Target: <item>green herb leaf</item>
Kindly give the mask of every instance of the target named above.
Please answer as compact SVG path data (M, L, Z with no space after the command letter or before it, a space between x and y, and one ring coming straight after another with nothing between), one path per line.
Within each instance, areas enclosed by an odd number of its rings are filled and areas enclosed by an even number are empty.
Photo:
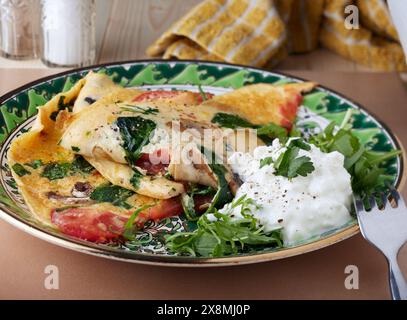
M130 209L132 207L125 201L134 194L134 192L116 185L106 184L97 187L90 195L90 199L94 200L98 202L107 202L111 203L116 206L122 207L126 209Z
M241 206L244 219L234 220L228 214L224 214L214 211L215 220L209 220L206 214L201 216L197 223L197 229L192 232L179 232L166 237L166 245L171 251L182 254L189 254L194 256L211 257L217 257L249 251L251 247L268 246L281 247L282 245L280 230L274 230L270 232L264 232L263 228L258 226L258 222L250 213L253 204L253 200L242 197L232 202L231 207L234 208Z
M80 150L80 148L76 146L71 146L72 151L77 152L81 151Z
M270 144L273 139L277 138L283 143L287 140L288 134L286 129L276 124L272 123L267 124L263 125L255 125L244 119L238 116L233 114L221 113L217 113L210 122L218 124L221 127L233 129L244 128L251 128L257 130L257 134L266 144Z
M124 228L123 237L128 240L133 241L135 240L135 233L133 230L133 226L134 222L139 214L143 211L153 206L154 205L144 205L133 212L133 213L129 218L126 223Z
M337 151L345 156L344 166L351 175L352 188L354 192L362 195L375 192L379 188L383 187L383 181L386 181L382 177L385 170L381 167L386 161L395 157L402 152L398 150L392 150L382 153L375 153L366 149L360 142L358 138L353 133L350 127L344 122L339 129L335 133L335 123L331 122L321 133L310 138L310 143L312 143L325 152L330 152ZM347 116L349 122L352 116Z
M87 174L91 173L94 169L94 167L87 161L81 156L79 155L80 156L75 156L74 162L73 160L70 170L71 168L71 174L76 173L82 173Z
M15 163L12 167L13 171L20 177L31 174L31 172L24 168L24 166L18 163Z
M38 160L40 159L36 160L31 161L33 162L26 163L24 164L34 169L37 169L43 165L43 164L42 160Z
M137 116L138 117L119 117L116 122L116 123L119 128L121 136L123 140L123 147L126 153L127 160L132 167L140 156L142 148L149 143L150 136L156 127L156 123L154 121Z
M287 150L281 154L274 164L275 171L275 175L279 176L283 176L291 179L296 177L299 175L304 177L315 170L310 158L306 156L297 157L300 149L310 150L310 146L300 139L290 140L290 145L286 146Z
M69 175L69 172L71 168L71 164L69 163L57 163L56 162L52 163L46 164L41 174L39 175L42 177L48 178L50 180L54 180L61 179Z
M263 168L264 166L273 164L273 160L272 157L267 157L260 160L260 168Z

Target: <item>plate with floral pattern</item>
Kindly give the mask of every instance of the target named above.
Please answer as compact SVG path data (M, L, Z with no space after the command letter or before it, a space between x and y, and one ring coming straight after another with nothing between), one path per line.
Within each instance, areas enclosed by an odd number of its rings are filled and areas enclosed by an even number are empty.
M345 239L357 233L359 229L355 217L348 221L345 225L307 240L294 246L277 249L263 248L237 255L212 258L204 258L172 254L165 246L165 236L169 234L190 228L189 223L181 217L174 217L155 222L148 222L142 232L137 235L137 241L128 241L123 243L97 244L73 238L61 233L56 229L44 225L31 215L21 195L11 174L7 159L7 152L13 139L30 129L37 112L37 107L44 104L58 93L69 90L74 84L91 70L107 74L115 82L125 87L135 87L143 89L169 89L199 91L201 87L206 93L221 94L246 85L260 83L280 84L294 82L300 82L304 80L279 73L253 68L228 64L198 61L145 60L106 64L68 71L34 81L8 93L0 98L0 217L21 230L57 245L86 253L118 260L142 263L181 266L215 266L253 263L283 258L304 253L324 247ZM401 148L397 139L387 127L365 109L349 99L325 87L319 86L305 96L298 115L297 126L305 135L321 131L332 121L340 125L346 116L349 109L353 109L351 122L353 133L371 150L378 153ZM403 155L386 162L384 166L385 173L382 178L397 186L401 185L403 178Z

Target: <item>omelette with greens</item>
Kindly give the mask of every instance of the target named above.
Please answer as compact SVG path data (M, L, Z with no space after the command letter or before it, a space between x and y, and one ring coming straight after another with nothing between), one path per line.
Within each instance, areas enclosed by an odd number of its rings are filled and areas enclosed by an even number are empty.
M265 192L258 185L268 186L269 191L283 199L282 189L290 189L294 181L307 185L306 179L325 171L317 162L339 164L329 168L344 178L341 189L332 190L344 194L343 203L338 204L343 216L335 215L334 223L338 224L348 217L347 199L353 177L354 166L344 167L344 158L353 156L340 154L328 161L325 156L342 150L322 150L325 139L335 139L333 131L315 138L312 147L301 138L292 138L296 132L294 126L297 112L303 98L302 94L312 90L316 85L310 82L278 85L262 84L250 85L219 96L204 92L174 91L145 91L122 87L114 83L106 75L91 72L68 91L58 94L39 109L32 129L14 140L8 153L9 164L19 189L31 211L37 218L70 236L99 243L133 239L146 222L179 215L196 222L197 228L190 232L181 232L167 237L167 247L174 252L205 256L218 256L241 251L245 247L264 245L277 246L297 240L319 230L317 226L309 232L301 233L302 224L287 214L285 226L276 212L290 211L273 198L273 213L260 211L270 205L260 195ZM303 203L310 207L309 199L304 197ZM346 137L354 139L348 131Z

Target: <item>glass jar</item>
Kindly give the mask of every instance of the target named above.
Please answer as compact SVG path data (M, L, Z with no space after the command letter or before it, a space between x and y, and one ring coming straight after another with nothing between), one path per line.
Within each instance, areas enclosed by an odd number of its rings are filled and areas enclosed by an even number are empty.
M37 55L39 44L38 46L39 16L39 0L0 0L0 52L3 57L14 59L28 59L35 58Z
M43 63L50 67L80 67L89 65L94 63L96 55L95 44L95 0L41 0L41 26L42 42L41 59Z

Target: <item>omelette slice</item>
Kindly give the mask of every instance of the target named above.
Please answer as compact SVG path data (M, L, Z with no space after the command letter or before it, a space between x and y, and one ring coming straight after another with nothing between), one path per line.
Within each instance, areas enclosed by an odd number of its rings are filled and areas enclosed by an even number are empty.
M254 124L260 125L269 123L273 123L289 129L291 129L295 120L298 110L303 98L301 94L311 91L317 84L309 81L303 83L295 83L280 85L272 85L263 83L245 86L229 93L217 96L204 102L203 105L217 106L224 111L236 114Z

